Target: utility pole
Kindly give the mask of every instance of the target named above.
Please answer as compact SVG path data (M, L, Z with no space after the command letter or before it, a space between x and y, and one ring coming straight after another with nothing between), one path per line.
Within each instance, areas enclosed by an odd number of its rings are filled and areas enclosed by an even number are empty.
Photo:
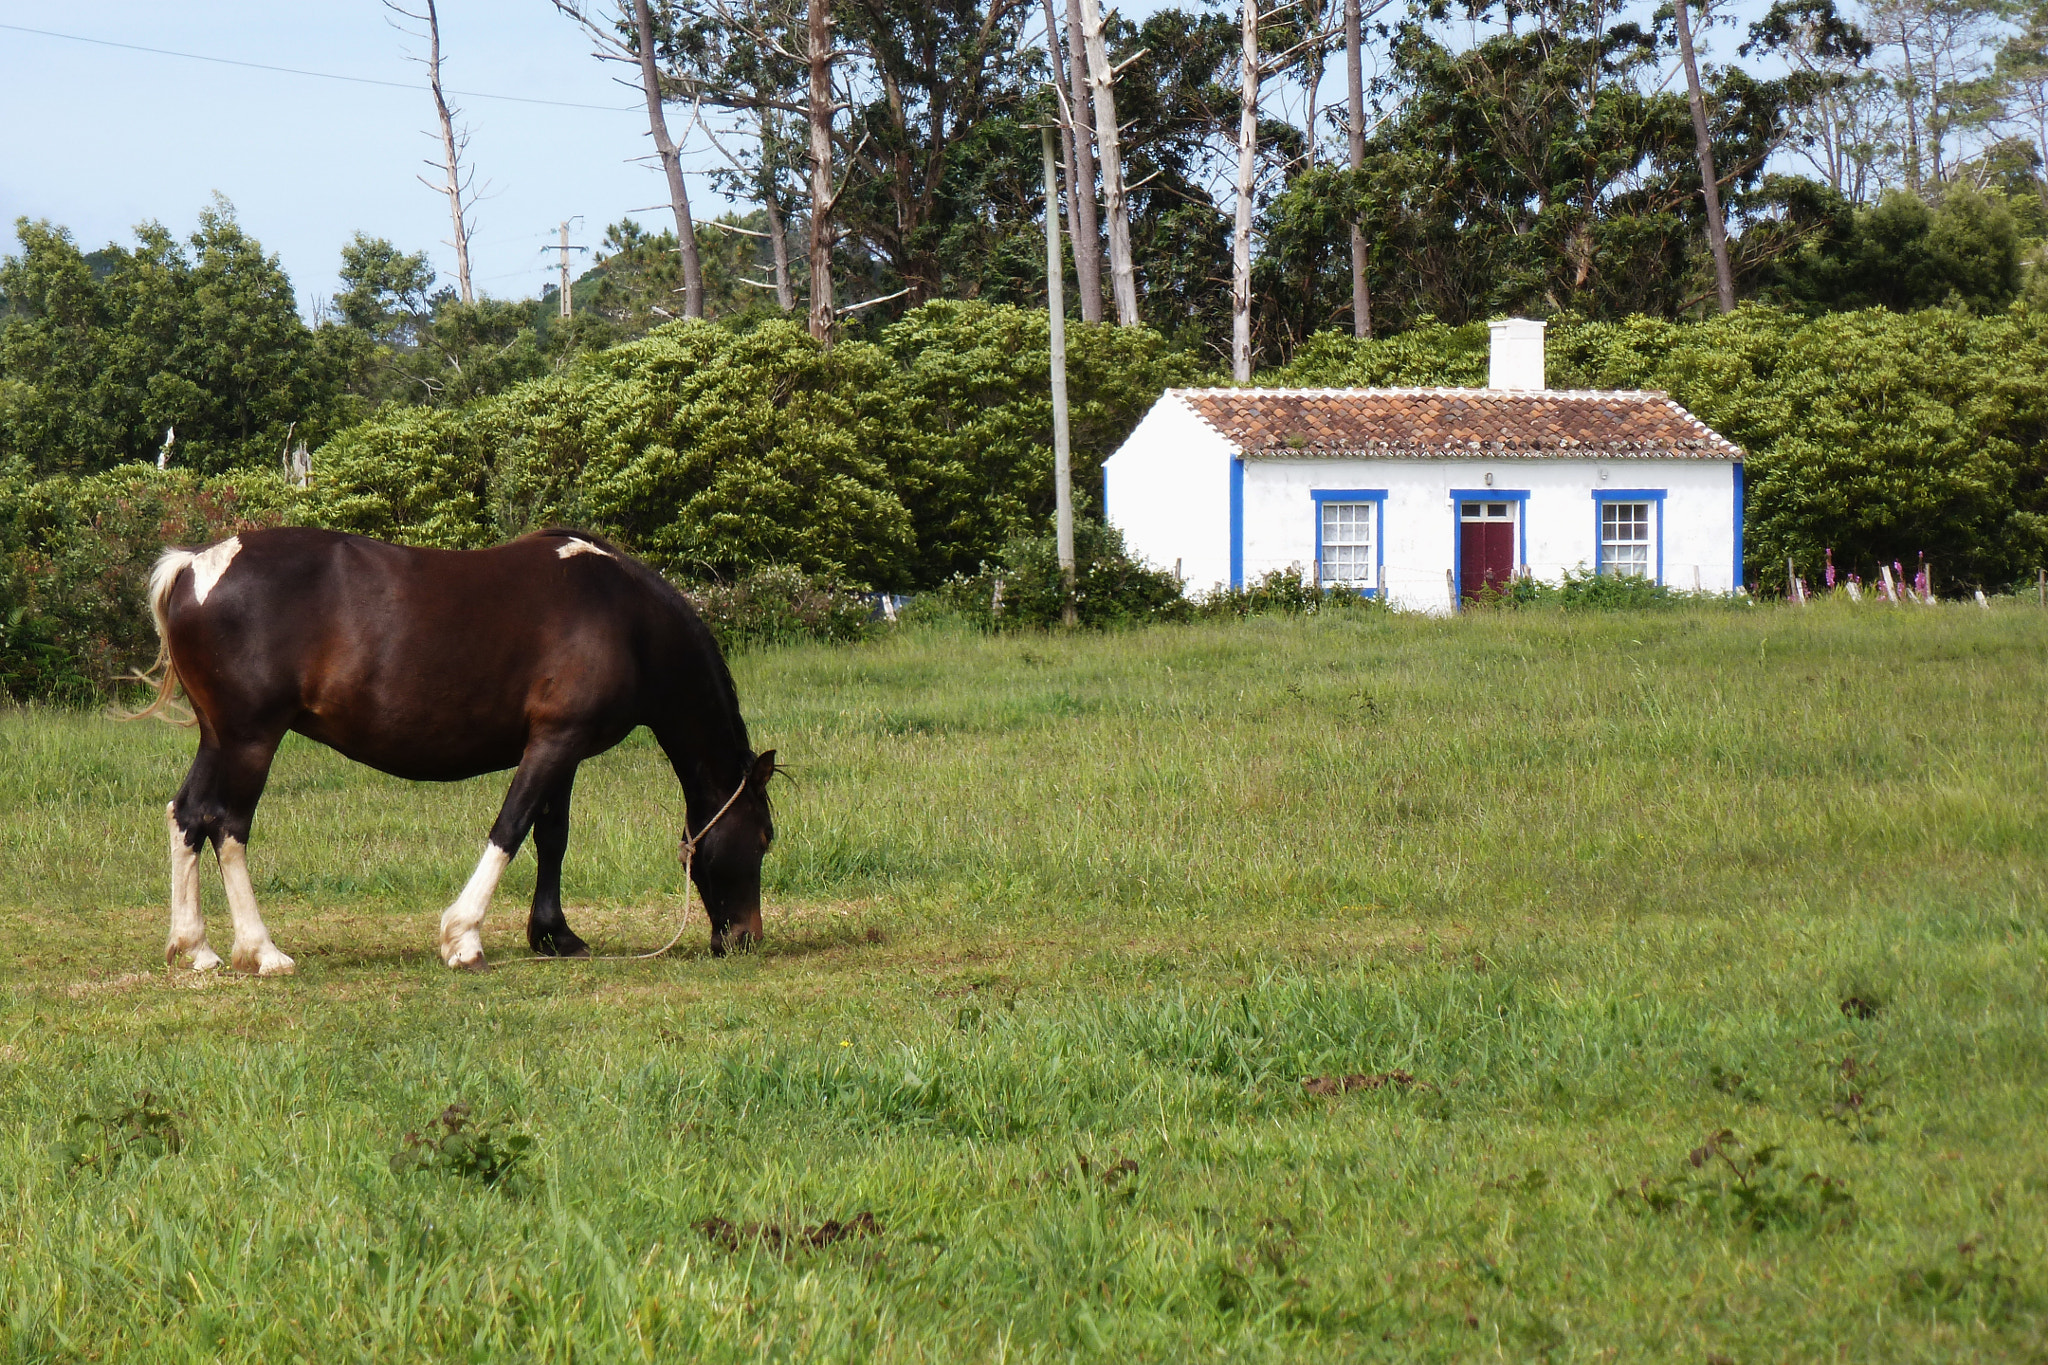
M1045 226L1050 347L1050 380L1053 411L1056 499L1056 549L1063 585L1062 624L1069 627L1077 625L1076 574L1071 487L1071 457L1066 370L1062 257L1059 223L1059 198L1053 129L1040 127L1045 188Z
M570 245L568 239L568 222L565 220L560 223L560 276L559 295L560 315L564 320L572 316L571 282L569 272L569 259Z
M580 216L575 219L561 221L559 228L560 236L558 247L541 247L542 252L559 251L559 317L566 320L572 316L572 284L569 271L569 260L571 251L588 252L588 247L572 244L567 240L571 221L580 221Z

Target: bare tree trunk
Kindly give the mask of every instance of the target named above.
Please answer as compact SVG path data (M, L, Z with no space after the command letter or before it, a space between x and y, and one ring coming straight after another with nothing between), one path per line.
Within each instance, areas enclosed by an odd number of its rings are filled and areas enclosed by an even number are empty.
M1250 325L1251 295L1251 236L1257 148L1257 127L1260 75L1257 0L1242 0L1241 43L1240 119L1233 247L1232 295L1232 354L1234 379L1241 384L1249 382L1252 372Z
M1103 320L1102 255L1101 227L1096 196L1096 164L1090 135L1094 123L1086 73L1089 67L1080 0L1066 0L1067 42L1066 81L1074 136L1069 186L1070 226L1083 322L1099 323Z
M430 86L440 125L445 177L444 193L448 196L452 225L451 245L455 253L460 300L466 305L475 302L469 258L469 228L464 211L464 184L460 172L459 153L467 138L458 139L453 124L452 113L444 97L440 77L441 59L437 12L434 0L427 0L425 17L430 43L430 55L427 63Z
M1101 313L1099 236L1095 223L1092 149L1084 145L1086 136L1078 87L1070 78L1070 68L1063 48L1053 0L1042 0L1047 32L1047 47L1055 88L1062 147L1068 234L1073 250L1084 322L1100 322ZM1084 237L1082 217L1084 193L1089 226ZM1089 169L1085 183L1081 177L1080 165L1085 158ZM1077 138L1077 122L1083 130Z
M770 150L779 144L772 111L763 108L760 113L762 200L767 219L773 262L773 276L778 307L786 313L794 310L795 303L789 268L788 242L779 204L779 189Z
M1348 98L1347 114L1350 166L1355 175L1362 170L1365 141L1362 64L1362 29L1361 0L1345 0L1345 33ZM1369 248L1361 226L1355 219L1350 226L1354 337L1365 338L1373 336L1369 280Z
M1080 0L1096 136L1108 216L1108 242L1114 300L1119 326L1141 326L1135 283L1135 274L1120 153L1120 138L1113 91L1114 74L1107 57L1099 0Z
M1697 158L1702 179L1709 242L1713 258L1720 311L1725 314L1735 310L1735 294L1705 106L1692 43L1687 0L1675 0L1676 27L1687 81L1692 118L1695 130Z
M832 181L832 104L829 0L808 0L807 33L809 154L811 162L811 205L808 246L810 273L809 331L815 340L830 346L836 321L832 273L834 191Z
M703 318L703 288L701 264L677 146L670 138L663 107L653 34L651 0L633 0L633 12L637 33L637 54L650 124L650 129L669 188L684 277L684 315L697 320Z

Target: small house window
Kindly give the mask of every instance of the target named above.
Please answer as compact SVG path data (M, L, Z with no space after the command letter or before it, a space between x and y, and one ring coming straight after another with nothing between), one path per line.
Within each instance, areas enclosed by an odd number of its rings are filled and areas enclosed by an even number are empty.
M1599 569L1601 573L1629 576L1647 576L1651 573L1653 512L1652 504L1648 502L1604 501L1600 508Z
M1329 586L1342 585L1367 588L1374 586L1374 567L1373 538L1377 503L1323 501L1321 505L1321 555L1320 574L1322 583Z

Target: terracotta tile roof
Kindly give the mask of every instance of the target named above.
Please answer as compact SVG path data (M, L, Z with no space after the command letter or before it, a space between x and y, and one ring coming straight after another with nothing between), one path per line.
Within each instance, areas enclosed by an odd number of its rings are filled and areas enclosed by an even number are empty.
M1248 457L1353 456L1439 458L1448 456L1666 458L1742 460L1745 453L1660 391L1517 391L1482 389L1290 389L1212 388L1168 390Z

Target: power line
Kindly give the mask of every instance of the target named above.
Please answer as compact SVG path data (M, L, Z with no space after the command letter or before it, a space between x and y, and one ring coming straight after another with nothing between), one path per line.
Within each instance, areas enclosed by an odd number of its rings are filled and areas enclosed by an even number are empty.
M407 83L314 71L158 48L16 25L0 23L0 30L4 30L144 53L335 81L415 91L423 88ZM445 93L468 98L478 98L556 107L611 112L633 112L633 106L604 106L494 93L449 90Z

